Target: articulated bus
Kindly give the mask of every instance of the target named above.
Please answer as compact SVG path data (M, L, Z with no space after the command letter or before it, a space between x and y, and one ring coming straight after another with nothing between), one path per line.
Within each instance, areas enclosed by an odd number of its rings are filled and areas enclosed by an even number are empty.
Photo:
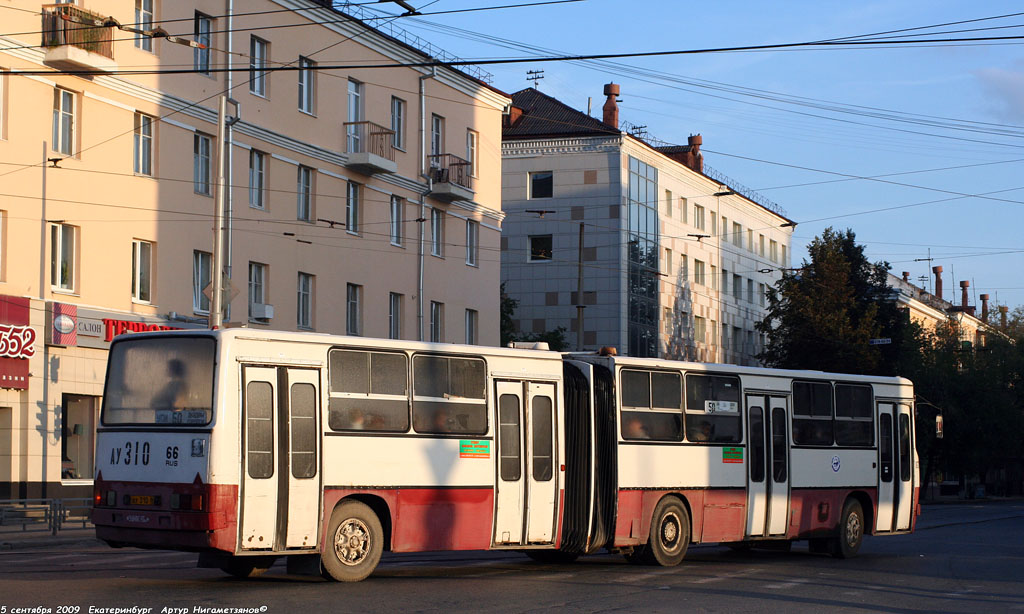
M537 349L491 348L246 329L128 334L115 339L111 347L97 444L93 520L99 538L111 545L199 552L199 564L239 576L257 575L283 556L294 573L318 573L339 581L359 581L374 571L384 551L513 550L543 561L565 561L605 549L639 563L677 565L691 543L725 543L734 548L787 547L795 540L809 540L811 549L844 558L855 555L864 536L912 532L917 514L918 461L913 442L913 388L908 380L619 357L610 352L561 354Z

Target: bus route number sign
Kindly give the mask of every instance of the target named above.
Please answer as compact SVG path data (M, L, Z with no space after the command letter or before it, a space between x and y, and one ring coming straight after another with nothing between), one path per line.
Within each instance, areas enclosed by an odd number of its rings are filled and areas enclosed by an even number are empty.
M738 403L733 401L709 400L705 400L705 413L709 414L718 413L738 413Z

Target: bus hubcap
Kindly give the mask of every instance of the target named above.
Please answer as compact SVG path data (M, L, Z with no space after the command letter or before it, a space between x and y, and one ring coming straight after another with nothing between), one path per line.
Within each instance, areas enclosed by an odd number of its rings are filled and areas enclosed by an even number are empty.
M860 535L861 527L859 516L856 514L851 514L848 519L846 534L848 544L852 546L856 543Z
M367 555L370 545L370 533L365 523L357 519L348 519L341 523L337 530L334 542L335 551L339 560L344 564L351 566L359 564Z
M661 532L662 542L666 550L672 550L676 548L679 535L679 522L677 517L673 514L669 514L663 519Z

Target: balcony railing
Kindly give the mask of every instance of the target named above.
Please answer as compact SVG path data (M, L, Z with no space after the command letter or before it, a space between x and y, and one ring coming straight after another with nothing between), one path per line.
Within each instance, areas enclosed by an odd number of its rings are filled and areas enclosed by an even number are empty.
M368 153L385 158L390 161L395 161L395 151L393 144L394 131L370 121L360 121L358 122L348 122L344 124L346 130L347 150L348 154L361 153Z
M105 22L105 17L70 4L56 4L42 6L42 46L49 48L69 45L113 60L113 42L114 28L110 26L98 26L93 24Z
M471 174L472 170L470 162L452 154L429 155L430 176L434 183L450 183L460 186L469 190L473 190L472 178Z

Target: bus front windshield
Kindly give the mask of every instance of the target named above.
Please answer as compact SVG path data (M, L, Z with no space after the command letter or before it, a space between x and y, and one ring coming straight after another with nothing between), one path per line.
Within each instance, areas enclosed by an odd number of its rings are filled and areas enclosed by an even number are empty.
M124 340L114 344L110 353L102 415L103 425L208 425L212 419L212 406L216 341L208 337L167 336Z

